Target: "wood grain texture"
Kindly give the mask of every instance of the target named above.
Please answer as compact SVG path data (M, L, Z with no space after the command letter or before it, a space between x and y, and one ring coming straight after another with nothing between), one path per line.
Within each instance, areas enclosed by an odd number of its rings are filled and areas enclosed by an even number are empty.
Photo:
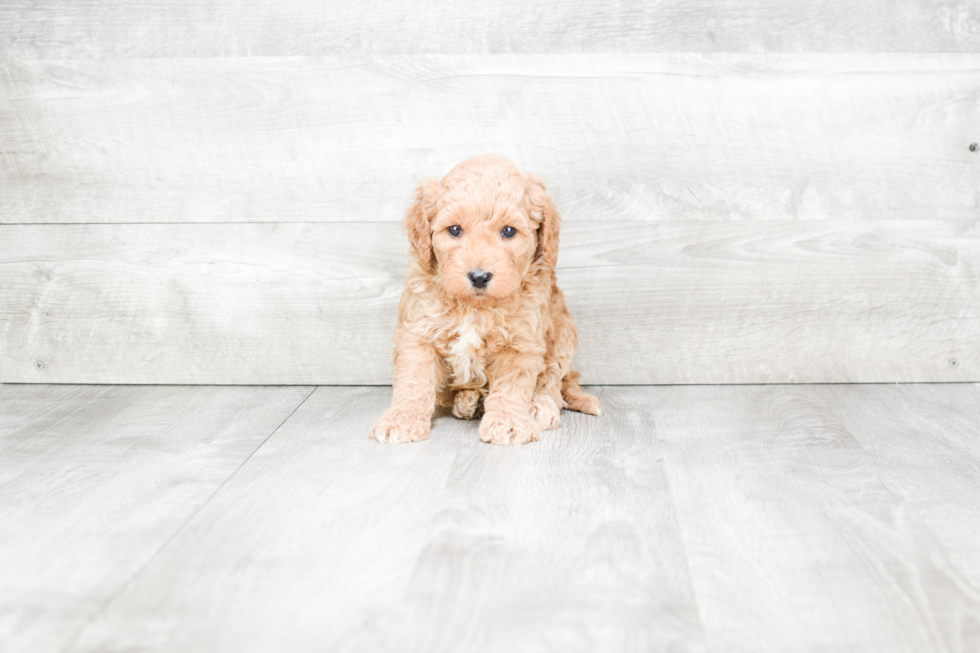
M588 383L691 383L964 381L980 379L980 227L976 222L895 220L867 222L710 222L565 224L558 276L581 331L577 363ZM392 341L408 246L398 223L346 224L48 225L0 226L0 380L11 382L338 384L390 384Z
M387 388L290 388L0 386L0 608L0 644L5 652L248 651L714 651L788 652L822 650L967 653L980 647L980 483L980 384L925 385L596 387L606 412L599 418L564 412L563 427L530 446L503 448L480 443L477 424L437 415L429 441L408 445L381 445L366 438L367 429L391 398Z
M891 445L881 432L906 429L905 415L887 410L898 405L890 388L836 387L831 395L862 424L855 432L836 417L827 393L814 386L651 388L652 413L685 546L692 582L709 648L718 651L779 652L825 650L876 651L975 651L980 645L980 587L954 563L956 552L970 556L974 572L980 556L975 546L968 553L961 547L965 542L931 529L919 508L926 505L951 517L957 506L970 502L969 521L975 521L980 497L973 482L972 494L961 498L934 472L911 465L892 466L895 456L881 458L861 446L869 438L887 450ZM967 395L975 402L977 387L930 390L915 386L903 391L919 417L938 408L935 397L945 397L958 406ZM904 474L929 490L929 496L917 498L898 492L878 473ZM975 447L949 473L968 474L978 465ZM942 419L939 429L962 428L965 421ZM962 435L976 439L980 432L974 421Z
M944 563L957 570L956 589L973 597L980 597L980 503L980 401L980 387L969 383L952 386L841 387L829 386L816 388L816 394L826 403L859 444L870 453L872 469L890 491L903 499L906 510L927 526L931 536L944 542ZM968 650L966 640L980 647L980 615L973 613L971 622L966 615L956 615L960 625L950 621L942 625L965 630L960 642L951 641L950 650Z
M320 388L98 618L89 623L70 651L366 651L594 651L705 650L656 440L642 427L650 421L644 390L619 389L602 392L611 415L601 418L565 413L563 430L550 432L534 446L503 448L480 443L476 423L438 417L428 442L406 446L383 446L366 438L369 425L391 400L388 389Z
M980 122L980 54L799 54L543 54L527 55L192 59L0 62L0 223L47 223L269 221L387 221L400 219L414 186L425 176L440 178L462 159L491 151L511 157L523 169L544 177L567 221L715 219L973 219L980 205L980 154L969 152Z
M0 620L0 647L6 653L62 652L82 626L106 605L311 392L311 388L206 388L1 385L0 390Z
M852 3L841 0L769 0L747 3L730 0L686 2L680 0L610 3L593 0L551 0L454 3L422 0L409 3L336 1L313 3L297 0L249 2L247 7L229 0L148 2L116 1L13 0L0 4L0 58L80 58L359 54L597 52L728 51L980 51L980 10L974 2L959 0L905 0Z

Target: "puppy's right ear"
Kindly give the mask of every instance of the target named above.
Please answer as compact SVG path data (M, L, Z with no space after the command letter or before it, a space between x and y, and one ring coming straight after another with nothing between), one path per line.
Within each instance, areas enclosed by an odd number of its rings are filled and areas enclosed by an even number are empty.
M434 268L436 263L432 245L432 237L431 226L436 214L436 208L438 195L441 189L439 182L429 179L422 181L416 191L413 203L406 213L403 222L410 242L417 255L422 271L431 272Z

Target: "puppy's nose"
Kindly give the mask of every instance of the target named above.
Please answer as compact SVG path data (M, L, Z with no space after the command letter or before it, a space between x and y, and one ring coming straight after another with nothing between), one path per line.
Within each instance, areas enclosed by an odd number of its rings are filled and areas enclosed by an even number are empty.
M484 289L492 277L491 273L478 270L467 273L472 286L478 289Z

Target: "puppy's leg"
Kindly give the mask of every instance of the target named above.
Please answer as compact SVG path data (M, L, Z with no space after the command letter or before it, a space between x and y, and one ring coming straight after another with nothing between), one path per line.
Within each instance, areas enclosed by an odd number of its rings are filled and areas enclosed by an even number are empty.
M545 370L537 380L532 413L539 425L544 429L558 428L560 424L560 409L565 408L595 415L601 414L597 397L583 393L577 382L579 374L572 370L572 360L578 341L576 324L565 304L563 293L555 286L552 290L552 329L545 359Z
M443 378L443 367L435 348L430 344L415 341L398 343L395 355L395 370L392 404L375 423L370 432L370 437L382 442L413 442L428 439L431 421L435 407L436 391Z
M514 352L505 352L496 358L487 370L490 383L489 393L484 402L484 414L480 426L480 436L482 441L502 445L521 444L538 440L541 428L531 416L531 405L536 381L544 366L541 356Z
M543 430L560 428L560 411L565 405L562 395L562 379L570 369L572 356L577 342L574 322L570 322L570 316L568 323L561 319L554 319L554 328L544 360L545 366L543 373L537 379L532 408L532 415Z
M533 398L531 414L542 430L558 429L561 425L560 412L564 404L561 393L561 371L558 363L550 353L545 359L545 370L538 378Z

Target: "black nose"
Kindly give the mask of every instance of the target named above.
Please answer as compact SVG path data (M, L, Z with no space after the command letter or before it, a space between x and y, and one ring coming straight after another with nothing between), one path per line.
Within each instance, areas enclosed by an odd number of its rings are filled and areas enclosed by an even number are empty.
M491 272L483 272L478 270L469 272L467 276L474 287L478 289L484 289L492 277Z

